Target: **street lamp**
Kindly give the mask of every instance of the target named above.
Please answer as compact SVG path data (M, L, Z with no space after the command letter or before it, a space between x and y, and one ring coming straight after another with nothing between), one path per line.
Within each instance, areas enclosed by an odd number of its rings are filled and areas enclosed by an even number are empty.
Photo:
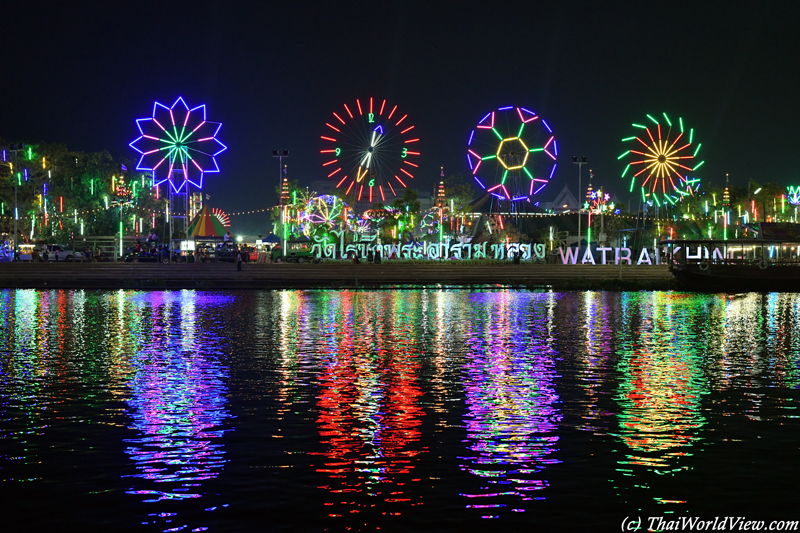
M580 246L581 232L580 228L581 222L580 214L582 209L581 188L582 188L581 181L581 174L582 166L587 163L587 157L583 155L580 162L577 156L573 156L573 164L578 165L579 171L579 176L578 201L578 248L580 251Z

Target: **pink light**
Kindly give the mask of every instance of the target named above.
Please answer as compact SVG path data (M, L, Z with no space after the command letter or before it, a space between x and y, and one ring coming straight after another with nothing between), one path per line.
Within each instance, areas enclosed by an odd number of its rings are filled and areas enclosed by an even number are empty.
M347 178L346 174L343 179L336 185L337 188L341 186L343 182L347 179Z
M202 126L207 122L204 120L197 126L192 130L193 134L195 132Z
M419 152L415 152L409 151L405 153L408 155L420 155L420 153Z
M320 153L335 153L335 149L330 149L332 150L321 150Z
M200 139L196 142L201 142L205 141L214 140L214 137L208 137L206 138Z
M360 201L363 193L363 190L364 186L362 185L361 184L357 200Z
M643 173L647 170L647 167L644 168L632 177L637 177Z
M384 99L379 112L379 115L382 115L386 101L385 99Z
M394 106L394 107L387 118L387 120L390 120L392 116L397 108L397 105Z
M398 180L403 187L407 187L407 186L397 175L393 176Z
M502 217L501 215L498 215L498 219L500 223L501 229L505 229L504 228Z
M491 192L495 190L496 189L500 188L502 186L499 184L491 188L487 189L487 192Z
M409 131L415 127L416 126L411 126L409 127L399 133L403 134Z
M357 99L357 103L359 112L360 115L364 115L363 114L359 99ZM362 188L363 190L363 185ZM360 195L359 198L360 200Z
M399 170L404 173L408 176L413 179L413 175L409 173L409 172L402 168Z
M167 159L163 159L163 157L159 162L152 170L153 171L154 171Z
M338 161L339 160L335 159L328 162L324 163L323 162L323 166L327 166L334 163Z
M545 149L553 142L554 138L554 136L551 136L550 138L544 146Z
M534 180L531 180L529 195L533 195L533 192Z
M647 128L646 131L652 142L656 142L655 141L650 131L649 132L649 128Z
M165 131L165 129L155 118L151 119L163 130L161 131Z
M328 137L322 136L321 135L321 139L336 142L336 139Z
M156 150L147 151L149 152L144 152L143 155L148 155L154 153L159 152L159 149L154 149Z
M403 116L395 125L398 126L407 116L407 114Z
M171 107L169 110L169 112L171 120L173 127L175 124L175 122L173 112Z
M387 183L394 196L397 196L391 184L391 182L389 182Z
M369 189L369 202L372 203L373 201L373 189L371 186Z
M346 124L344 120L336 113L334 112L333 114L343 125Z
M382 188L382 185L379 185L379 189L382 200L383 201L385 201L385 197L384 192Z
M331 173L326 177L330 178L331 177L340 171L341 171L341 167Z
M191 159L192 162L199 171L200 169L200 172L204 172L204 171L199 165L196 161L195 159Z
M373 113L373 99L374 98L370 97L370 113Z
M403 160L404 164L407 164L414 167L418 168L419 165L413 163L407 160Z
M159 138L151 136L145 135L144 135L141 137L155 140L160 140Z
M658 133L658 137L660 141L661 139L661 133L660 124L658 124L657 127Z
M511 198L505 186L503 184L502 188L507 198L508 199L510 200Z
M326 125L335 131L341 133L341 131L340 130L329 123L326 122Z
M350 192L350 191L355 183L355 181L352 181L350 185L346 191L345 195L349 194Z
M556 157L548 151L546 150L543 151L554 160L556 160Z
M183 125L183 127L186 127L189 117L191 113L191 110L187 110L187 113L186 113Z
M350 117L350 118L354 118L353 114L352 113L348 107L347 104L344 104L344 106L346 110Z
M473 170L473 175L476 175L478 169L482 161L479 159L474 169Z
M407 140L403 143L406 144L407 144L419 141L418 137L417 139L413 139Z

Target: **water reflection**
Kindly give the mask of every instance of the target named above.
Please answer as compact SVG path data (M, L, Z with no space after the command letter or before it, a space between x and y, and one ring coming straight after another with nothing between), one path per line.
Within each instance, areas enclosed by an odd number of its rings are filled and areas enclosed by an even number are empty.
M419 445L421 417L425 414L420 404L422 393L418 380L422 365L418 347L418 295L407 293L348 293L338 298L325 298L319 323L314 324L315 329L326 333L319 340L326 347L314 363L319 366L317 403L319 435L323 450L310 453L320 458L314 469L328 478L328 483L320 488L326 491L325 505L330 518L364 514L359 520L375 519L373 515L398 516L408 507L422 504L420 494L408 490L407 485L421 480L413 474L419 457L427 448ZM399 508L386 507L375 513L376 504L401 504Z
M138 349L127 357L127 385L130 391L128 415L133 419L130 427L138 436L124 440L128 445L125 450L135 465L137 473L123 476L134 481L126 493L140 496L147 503L194 499L204 496L203 482L214 479L219 475L227 461L222 440L224 419L230 417L226 404L228 370L221 362L223 340L212 333L217 326L206 315L210 312L216 313L230 304L231 298L187 291L159 293L141 293L133 297L121 295L112 305L116 316L115 328L120 336L132 336L141 340ZM149 522L166 526L165 531L177 531L189 528L178 508L161 508L148 514ZM194 526L191 531L203 531L207 526Z
M661 510L700 514L707 500L706 474L726 475L732 462L761 465L749 471L748 486L771 487L783 474L800 422L800 295L780 294L722 296L667 293L472 291L285 291L270 292L4 291L0 296L0 472L11 506L61 499L66 489L94 504L98 493L109 494L106 513L148 529L198 531L216 526L229 530L301 529L308 514L312 529L437 529L443 517L455 526L480 517L495 518L511 530L520 522L559 518L553 510L589 500L605 511L604 526L628 512L655 503ZM765 489L767 503L791 497L791 490ZM720 482L720 490L740 496L753 491ZM27 512L29 530L48 519ZM62 504L57 519L71 509Z
M462 457L464 470L483 479L486 485L463 495L471 500L467 507L488 513L483 518L495 518L497 511L510 505L513 511L525 511L512 505L514 500L530 500L544 498L537 493L549 485L543 471L548 465L560 462L553 455L559 438L555 433L562 416L554 404L559 400L555 390L555 355L550 342L553 294L519 295L503 292L496 294L486 294L474 299L475 320L470 327L465 365L464 389L467 411L465 415L468 454Z

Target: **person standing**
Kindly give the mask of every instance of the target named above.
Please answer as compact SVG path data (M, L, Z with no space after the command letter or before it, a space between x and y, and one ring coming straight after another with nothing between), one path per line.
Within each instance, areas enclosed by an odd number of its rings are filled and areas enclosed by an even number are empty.
M240 246L237 250L237 254L236 258L237 264L237 271L241 271L242 269L243 256L242 251Z

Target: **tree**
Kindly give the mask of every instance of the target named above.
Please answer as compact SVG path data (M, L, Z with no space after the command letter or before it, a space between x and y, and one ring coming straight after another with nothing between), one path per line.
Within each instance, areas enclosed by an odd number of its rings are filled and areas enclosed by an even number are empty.
M401 235L405 231L413 231L415 221L418 217L421 206L417 192L409 188L406 188L402 197L394 199L393 206L399 211L398 222L398 234Z

